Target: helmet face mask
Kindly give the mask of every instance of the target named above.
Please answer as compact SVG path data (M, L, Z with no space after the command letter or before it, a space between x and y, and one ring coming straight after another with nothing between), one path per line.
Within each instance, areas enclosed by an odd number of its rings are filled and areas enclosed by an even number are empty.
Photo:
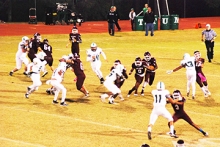
M48 39L44 39L43 42L43 43L48 44L49 44L49 43Z
M76 26L75 25L72 29L72 33L75 34L79 33L78 32L78 30Z
M35 33L34 36L34 38L38 40L39 42L41 40L41 36L40 33Z
M148 61L151 59L151 55L150 52L145 52L144 55L145 60Z
M97 44L96 43L92 43L90 47L91 47L91 50L95 52L97 49Z
M179 90L175 90L172 95L173 99L175 99L182 100L182 96L180 91Z
M142 61L140 57L137 57L135 60L135 65L137 66L141 66L142 65Z
M29 38L27 36L23 36L25 37L22 37L22 41L24 44L28 44L29 42Z

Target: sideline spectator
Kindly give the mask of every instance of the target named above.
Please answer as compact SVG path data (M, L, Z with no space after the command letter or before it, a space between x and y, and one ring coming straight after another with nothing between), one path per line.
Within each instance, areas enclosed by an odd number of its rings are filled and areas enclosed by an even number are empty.
M121 27L120 27L118 22L120 19L119 13L118 12L116 6L114 6L114 10L116 17L115 22L116 28L117 26L118 31L121 31Z
M155 18L154 13L152 11L151 7L148 7L148 11L144 14L144 19L143 17L145 24L146 22L145 31L146 31L145 36L148 36L148 32L150 29L151 33L151 34L149 35L154 36L154 23L153 25Z
M113 28L115 27L116 13L114 11L114 6L111 6L110 10L107 15L108 29L110 35L113 36L114 36L115 29Z
M135 29L135 28L134 25L135 27L134 22L135 24L134 20L135 22L134 18L136 17L136 13L135 13L133 8L131 8L131 10L129 14L130 21L131 23L131 28L133 32Z

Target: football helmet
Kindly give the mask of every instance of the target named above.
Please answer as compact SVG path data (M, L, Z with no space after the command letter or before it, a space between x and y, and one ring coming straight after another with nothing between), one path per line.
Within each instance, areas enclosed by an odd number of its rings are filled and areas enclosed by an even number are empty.
M73 34L77 34L78 32L78 30L76 26L73 26L72 31Z
M22 42L25 44L29 42L29 38L27 36L23 36L22 38Z
M90 47L91 47L92 52L93 51L96 51L97 49L97 44L93 42Z
M147 144L143 144L139 147L151 147Z
M142 65L142 61L140 57L136 57L135 62L136 67L137 66L141 66Z
M38 32L34 34L34 39L36 39L40 41L41 39L41 37L40 32L39 34Z
M45 38L43 41L43 43L48 44L49 43L48 39Z
M64 56L63 54L62 59L65 59L65 61L69 59L69 57L65 55Z
M39 59L42 60L44 60L44 57L47 56L45 52L42 51L34 55Z
M185 53L183 57L184 60L186 60L190 58L190 55L187 53Z
M201 53L198 51L194 51L194 56L197 60L198 59L201 57Z
M164 90L165 88L165 84L163 82L159 81L157 84L157 90Z
M35 58L34 57L33 62L35 65L40 63L41 62L39 58Z
M151 59L151 55L150 52L145 52L144 55L145 60L148 61Z
M173 100L174 99L182 100L182 95L180 91L181 90L177 90L173 91L172 98L173 96Z

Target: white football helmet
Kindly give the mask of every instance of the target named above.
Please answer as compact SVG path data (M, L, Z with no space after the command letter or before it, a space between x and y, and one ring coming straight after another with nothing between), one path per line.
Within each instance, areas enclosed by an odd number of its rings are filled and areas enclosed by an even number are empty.
M93 42L90 47L91 47L92 52L93 51L96 51L97 49L97 44Z
M41 59L39 60L44 60L44 57L47 56L45 52L42 51L37 54L35 54L37 58Z
M157 90L164 90L165 88L165 84L163 82L159 81L157 84Z
M34 57L33 62L35 65L40 63L41 62L39 58L35 58Z
M184 60L186 60L190 58L190 54L186 53L185 53L183 57Z
M63 54L62 59L68 60L70 58L68 56L64 55Z
M27 36L23 36L22 38L22 42L25 44L29 42L29 38Z

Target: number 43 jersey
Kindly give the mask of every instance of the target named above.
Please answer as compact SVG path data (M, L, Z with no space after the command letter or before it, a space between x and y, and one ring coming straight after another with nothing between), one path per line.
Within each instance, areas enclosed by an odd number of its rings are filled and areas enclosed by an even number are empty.
M170 94L168 90L152 90L152 94L154 99L153 106L156 107L165 107L167 103L167 98Z

